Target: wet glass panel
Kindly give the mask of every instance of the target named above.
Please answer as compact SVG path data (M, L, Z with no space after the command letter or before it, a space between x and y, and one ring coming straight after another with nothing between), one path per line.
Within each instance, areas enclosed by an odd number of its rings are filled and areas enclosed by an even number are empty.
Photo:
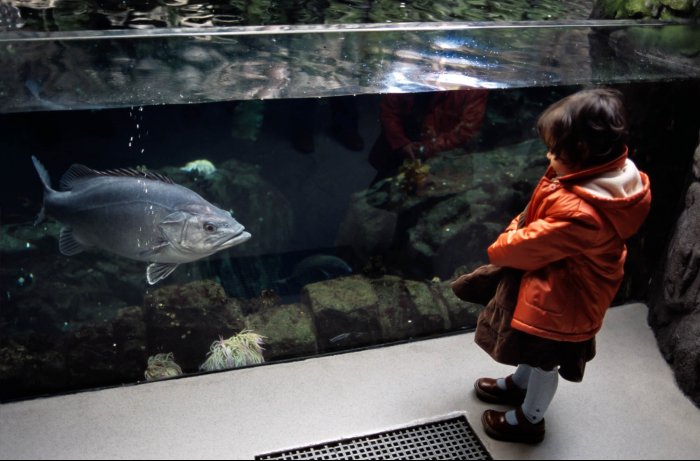
M0 251L0 355L2 400L104 386L304 357L473 329L482 305L461 302L451 292L449 281L487 261L486 248L523 207L547 164L544 146L532 131L537 115L549 104L581 87L478 90L135 107L126 109L13 113L0 116L0 133L11 168L2 169L2 237ZM79 253L64 246L61 221L51 217L35 227L34 221L42 207L42 185L30 155L35 155L47 170L52 187L58 190L61 176L75 163L100 171L133 168L142 176L147 170L168 177L234 217L253 237L181 265L152 285L147 278L148 261L137 260L139 255L120 255L114 246L149 244L141 233L114 235L123 225L119 219L106 227L90 221L74 226L77 233L98 229L99 242ZM666 127L697 133L697 119L689 116L699 87L697 80L621 86L633 116L633 153L641 168L653 172L653 179L682 175L687 158L665 163L658 152L693 152L675 145L689 137L667 136ZM650 215L649 228L629 244L629 272L616 303L643 298L652 268L662 251L673 208L661 206ZM397 157L387 142L390 108L403 111L402 132L417 138L426 119L438 119L444 143L410 161ZM679 181L657 181L654 188L660 204L677 202ZM125 223L134 213L149 214L155 200L119 216ZM87 207L110 206L115 198L96 195ZM188 234L183 226L175 233L186 242ZM466 119L470 129L455 128Z
M475 87L496 88L573 85L594 82L617 83L682 79L697 76L699 64L700 26L689 24L641 24L635 21L582 22L565 24L535 23L494 27L487 24L424 24L388 26L311 26L208 29L195 32L169 29L41 34L11 31L0 36L0 58L6 65L0 77L0 112L82 109L278 98L294 98L446 90Z

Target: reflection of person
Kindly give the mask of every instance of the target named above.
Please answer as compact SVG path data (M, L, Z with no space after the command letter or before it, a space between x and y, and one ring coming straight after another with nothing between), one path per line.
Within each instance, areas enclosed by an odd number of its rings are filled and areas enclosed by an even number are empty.
M488 249L491 264L522 270L519 288L513 296L514 309L495 307L499 292L479 317L475 341L498 362L518 366L514 373L505 378L480 378L474 383L477 397L486 402L511 405L517 408L506 412L487 410L482 417L485 433L499 440L527 443L539 443L545 435L544 415L555 394L559 375L568 381L581 382L586 363L595 356L595 336L601 327L604 315L622 281L626 251L625 240L636 233L649 211L651 196L649 179L627 157L625 116L618 91L592 88L573 94L553 104L540 117L537 124L539 134L547 146L550 165L534 191L526 211L515 219Z
M288 38L289 60L290 64L287 77L293 81L298 82L300 87L313 88L324 73L333 73L334 80L341 86L353 86L356 78L341 69L364 60L362 53L363 46L356 46L360 40L327 40L323 34L290 34ZM326 0L284 0L273 2L264 2L266 7L259 10L268 18L259 23L268 23L270 17L277 18L276 24L325 24L342 23L344 18L339 18ZM357 97L350 95L325 98L330 110L330 133L334 140L351 151L363 151L366 145L360 133ZM315 150L314 132L317 124L317 116L321 101L318 97L290 100L289 126L291 143L295 150L304 154L312 154ZM317 51L312 54L306 52L311 49Z
M462 146L478 133L486 109L487 91L478 89L410 94L389 94L384 96L380 103L380 117L382 130L369 155L369 161L378 171L374 182L396 174L399 167L405 159L424 159L429 158L441 152Z
M349 150L360 151L364 149L364 141L359 132L359 116L355 96L340 96L328 98L331 115L331 132L334 139ZM317 98L291 100L292 108L290 115L290 128L293 147L298 151L306 154L314 152L315 148L313 135L319 99Z

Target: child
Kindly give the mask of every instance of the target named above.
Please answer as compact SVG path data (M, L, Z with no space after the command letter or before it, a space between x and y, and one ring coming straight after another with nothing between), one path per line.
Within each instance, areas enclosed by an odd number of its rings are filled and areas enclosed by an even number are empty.
M621 284L626 253L625 239L636 233L649 211L651 198L649 178L627 157L625 116L619 92L607 89L590 89L575 93L551 105L540 117L537 123L538 133L548 148L549 167L535 189L525 212L516 218L488 249L491 264L520 270L523 277L516 281L511 310L491 301L479 318L475 341L498 362L518 366L514 374L500 379L480 378L475 383L476 396L483 401L516 406L514 410L503 412L488 410L481 416L485 432L495 439L526 443L540 443L545 435L544 414L556 391L559 373L566 380L578 382L582 380L586 362L595 356L595 335L600 329L606 311Z

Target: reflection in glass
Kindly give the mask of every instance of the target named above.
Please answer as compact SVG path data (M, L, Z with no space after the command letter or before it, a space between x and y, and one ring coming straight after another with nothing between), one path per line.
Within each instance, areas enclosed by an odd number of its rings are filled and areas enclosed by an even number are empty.
M563 1L548 0L537 2L530 2L519 0L503 0L496 2L480 0L470 0L456 3L445 0L437 1L397 2L393 0L324 1L308 0L298 2L259 0L196 2L177 0L110 2L91 0L13 0L14 5L20 9L27 20L25 30L37 31L56 30L64 31L81 30L96 30L133 27L134 22L148 22L154 27L198 27L252 25L315 24L348 24L402 22L557 20L574 19L588 19L593 1Z

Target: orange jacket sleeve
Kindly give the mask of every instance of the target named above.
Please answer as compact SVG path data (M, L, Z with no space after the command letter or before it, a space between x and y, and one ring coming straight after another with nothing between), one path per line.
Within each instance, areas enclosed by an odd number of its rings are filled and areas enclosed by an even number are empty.
M574 215L569 214L561 216L554 215L539 219L520 229L507 231L501 234L497 239L488 249L489 260L492 264L526 270L536 270L562 259L580 254L591 246L601 230L601 223L591 215L581 213Z
M507 227L504 232L508 232L514 230L516 230L518 227L519 222L521 215L517 215L510 223Z

